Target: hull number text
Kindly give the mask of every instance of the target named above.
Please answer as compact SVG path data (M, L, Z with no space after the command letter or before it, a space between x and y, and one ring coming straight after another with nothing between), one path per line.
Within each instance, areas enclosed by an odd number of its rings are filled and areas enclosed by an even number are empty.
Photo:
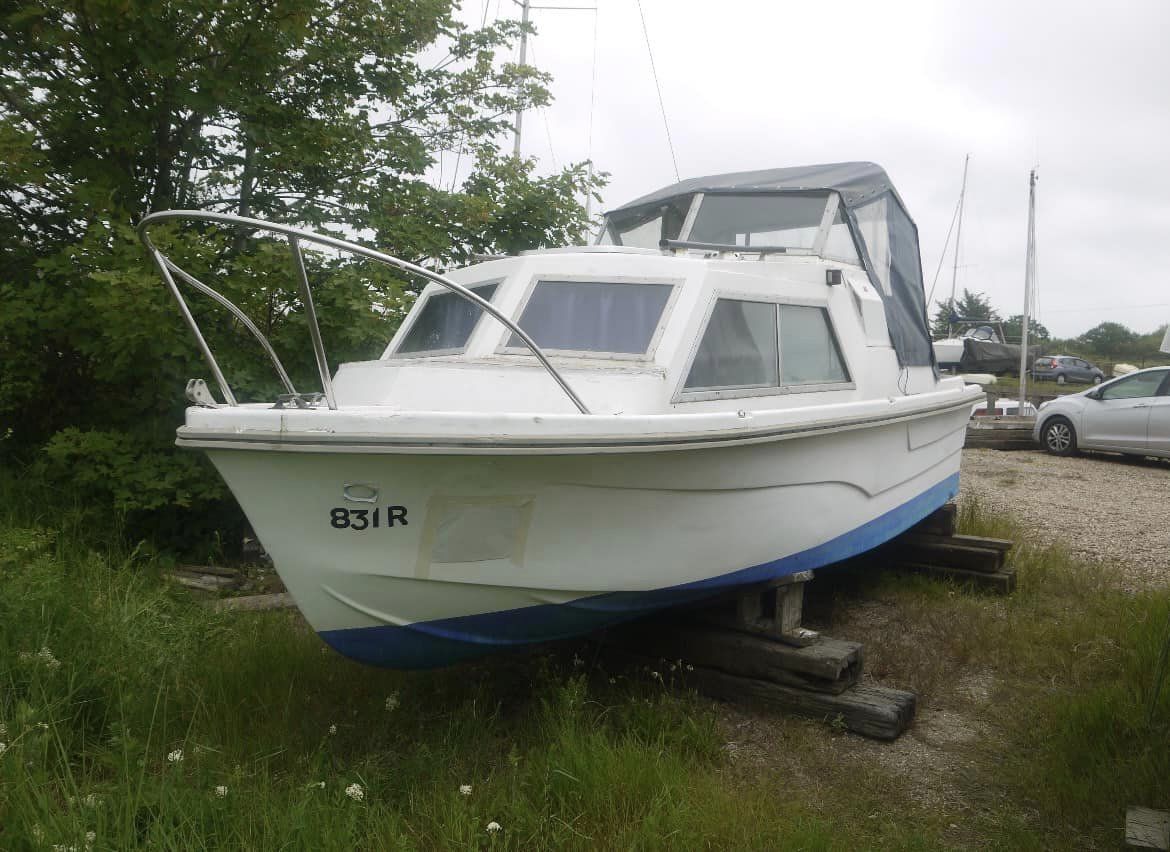
M407 510L406 506L397 506L376 507L372 509L353 509L342 507L338 507L330 509L330 525L336 529L349 529L355 531L361 531L383 527L391 528L397 525L408 526L407 515Z

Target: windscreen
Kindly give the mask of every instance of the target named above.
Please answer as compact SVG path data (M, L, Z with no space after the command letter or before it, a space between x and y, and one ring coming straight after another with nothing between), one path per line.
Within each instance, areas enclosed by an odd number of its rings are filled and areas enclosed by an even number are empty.
M725 245L811 249L814 245L821 226L828 200L828 193L793 194L721 194L707 194L702 201L688 239L693 242Z
M678 239L691 205L692 195L684 195L663 202L609 215L599 244L658 249L661 239Z

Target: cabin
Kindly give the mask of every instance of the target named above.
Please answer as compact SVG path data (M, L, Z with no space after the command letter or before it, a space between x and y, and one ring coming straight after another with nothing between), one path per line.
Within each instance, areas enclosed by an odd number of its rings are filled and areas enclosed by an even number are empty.
M770 409L934 391L938 378L928 333L916 228L882 168L865 162L715 175L677 183L607 213L595 245L531 251L454 270L447 277L485 299L525 330L594 413L641 414ZM379 360L342 364L333 383L339 406L383 405L413 411L571 412L572 406L518 335L458 294L434 282L426 287Z

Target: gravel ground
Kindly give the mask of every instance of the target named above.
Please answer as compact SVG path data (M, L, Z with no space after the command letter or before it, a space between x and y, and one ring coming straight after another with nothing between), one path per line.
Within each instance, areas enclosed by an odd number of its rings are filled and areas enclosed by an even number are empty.
M1164 588L1170 586L1170 462L1139 460L1107 454L1057 457L1038 451L1004 451L988 449L963 450L960 499L976 498L989 509L1008 513L1041 540L1062 544L1077 556L1116 564L1126 589Z

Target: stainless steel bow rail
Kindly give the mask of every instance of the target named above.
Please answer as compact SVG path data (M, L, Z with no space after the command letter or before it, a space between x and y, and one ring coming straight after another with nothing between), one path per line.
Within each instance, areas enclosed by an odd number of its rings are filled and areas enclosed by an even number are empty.
M358 244L305 230L240 216L193 210L170 210L149 214L138 224L137 233L150 254L195 338L228 405L235 406L239 404L175 281L176 277L225 308L255 337L270 359L281 382L292 398L300 398L286 370L266 337L241 309L216 290L200 281L173 262L154 245L148 233L150 226L169 220L188 220L218 223L281 235L288 239L292 257L292 266L304 305L325 400L330 409L337 409L329 366L317 319L301 247L302 243L315 244L394 267L439 284L477 306L519 337L582 414L591 414L589 410L531 337L489 302L468 289L430 270Z

